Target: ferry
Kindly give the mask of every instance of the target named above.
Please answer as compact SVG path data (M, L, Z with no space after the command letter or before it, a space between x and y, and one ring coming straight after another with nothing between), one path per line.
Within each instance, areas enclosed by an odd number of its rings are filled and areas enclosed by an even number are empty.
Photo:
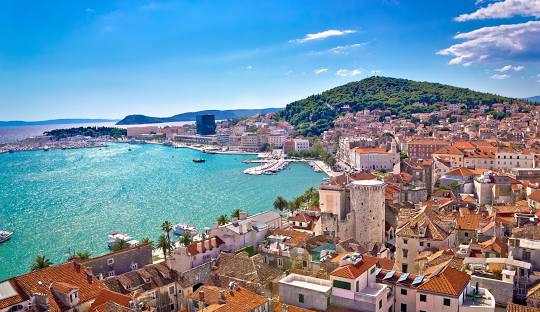
M198 163L204 163L205 161L205 159L201 158L196 158L192 160L193 162Z
M138 241L133 239L129 236L118 232L114 232L109 235L108 246L111 250L113 248L115 244L122 240L127 242L131 247L138 245L139 243Z
M8 240L9 240L10 236L12 236L14 233L14 231L6 231L0 230L0 243L2 243Z
M184 235L185 232L189 233L191 237L193 237L199 234L196 228L188 225L186 224L177 224L173 226L173 230L174 234L180 236Z

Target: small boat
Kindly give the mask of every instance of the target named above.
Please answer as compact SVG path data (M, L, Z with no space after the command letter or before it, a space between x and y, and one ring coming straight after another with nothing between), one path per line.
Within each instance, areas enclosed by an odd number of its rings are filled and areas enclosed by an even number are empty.
M173 230L174 234L180 236L184 235L185 232L189 233L191 237L193 237L199 234L196 228L188 225L186 224L177 224L173 226Z
M193 162L198 163L204 163L205 161L205 159L201 158L196 158L192 160Z
M43 149L43 151L49 151L49 147L48 146L44 146Z
M129 236L118 232L114 232L109 235L108 246L111 250L114 246L114 245L120 241L124 241L128 243L131 247L138 245L139 243L138 241L133 239Z
M8 240L9 240L10 236L12 236L14 233L14 231L6 231L0 230L0 243L2 243Z

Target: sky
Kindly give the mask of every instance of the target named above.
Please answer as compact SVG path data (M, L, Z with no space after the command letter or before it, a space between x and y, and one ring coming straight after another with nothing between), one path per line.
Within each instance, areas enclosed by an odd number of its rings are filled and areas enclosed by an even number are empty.
M117 0L60 1L4 0L0 3L0 120L40 120L58 118L121 118L129 114L169 116L190 110L282 107L291 102L349 82L376 75L444 83L514 97L540 96L540 0L434 0L278 1L165 0L145 1Z

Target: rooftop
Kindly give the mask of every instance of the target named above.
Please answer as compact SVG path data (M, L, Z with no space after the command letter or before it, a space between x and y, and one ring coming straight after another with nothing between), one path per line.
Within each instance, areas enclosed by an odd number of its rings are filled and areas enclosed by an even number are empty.
M329 293L332 288L331 281L312 277L303 275L294 274L290 274L279 281L280 284L285 284L297 287L311 290L323 293Z

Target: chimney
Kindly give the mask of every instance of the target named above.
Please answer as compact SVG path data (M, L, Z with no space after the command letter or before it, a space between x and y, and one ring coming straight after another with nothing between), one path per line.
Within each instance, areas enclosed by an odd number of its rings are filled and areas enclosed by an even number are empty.
M286 304L282 304L281 307L281 311L283 312L287 312L288 310L288 308Z
M205 250L210 250L210 241L211 240L207 239L205 241L204 239L204 244Z
M204 301L205 297L204 291L201 290L199 293L199 301Z
M241 220L245 220L247 217L247 212L243 211L241 211L239 215L239 219Z
M225 291L226 290L221 290L219 291L220 299L224 301L226 300Z
M91 270L89 268L86 272L86 275L88 283L92 284L93 280L93 274Z
M204 252L202 250L202 242L197 242L197 251L200 253Z
M81 265L79 261L81 261L77 258L73 260L74 269L75 269L77 273L79 273L81 269Z

